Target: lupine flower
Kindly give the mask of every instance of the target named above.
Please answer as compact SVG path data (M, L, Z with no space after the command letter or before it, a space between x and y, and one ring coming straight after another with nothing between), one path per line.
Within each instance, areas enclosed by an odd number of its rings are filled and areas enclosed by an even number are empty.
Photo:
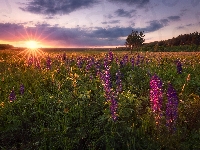
M82 57L79 57L77 60L77 64L79 68L82 68L83 66L83 61Z
M124 55L121 61L120 62L120 66L121 68L125 66L128 62L128 55Z
M35 61L35 65L39 70L41 68L40 63L40 62L37 58Z
M16 98L16 96L14 90L12 90L9 96L10 103L11 102L13 102Z
M66 59L66 53L63 53L62 60L65 61Z
M113 52L109 50L108 57L109 61L113 61L114 58L113 53Z
M122 87L121 74L120 70L118 70L118 72L116 74L116 86L117 84L116 91L117 93L121 93L122 91Z
M111 92L111 98L110 102L111 102L110 106L111 116L114 122L115 121L117 120L117 109L118 105L115 93L113 92Z
M140 55L138 53L137 58L136 65L138 66L140 63Z
M135 61L133 56L132 58L131 56L130 61L132 65L132 69L134 69Z
M23 84L21 84L20 87L20 94L23 95L25 90L25 88Z
M28 63L27 61L28 66L31 66L33 64L34 60L33 56L29 56L31 57L28 57Z
M178 106L178 98L176 90L174 89L171 83L169 83L168 86L167 93L167 97L168 101L166 107L166 124L170 132L174 132L175 131L175 127L177 118Z
M51 67L51 60L49 56L47 59L46 65L48 70L49 69L50 71Z
M162 82L157 75L153 75L151 78L150 83L150 102L152 111L154 114L155 119L156 123L157 124L158 124L160 119L162 115L162 114L161 110L163 97Z
M100 76L102 80L104 88L106 100L110 102L110 106L111 116L114 122L115 120L116 122L117 116L117 98L116 100L117 95L116 92L111 90L112 86L111 81L110 71L108 68L104 73L100 74Z
M107 69L103 75L103 83L104 87L105 95L108 101L110 98L111 84L111 80L110 71L108 68L108 71Z
M177 73L180 74L182 73L182 65L180 61L178 61L180 60L176 61Z

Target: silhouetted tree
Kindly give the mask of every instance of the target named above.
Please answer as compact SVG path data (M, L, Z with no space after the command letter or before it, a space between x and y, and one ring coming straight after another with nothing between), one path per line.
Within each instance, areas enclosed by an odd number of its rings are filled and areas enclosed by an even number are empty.
M125 43L126 47L128 46L131 50L131 54L133 49L133 48L137 48L143 44L145 40L144 38L145 34L144 36L144 30L143 32L133 31L132 29L132 33L129 35L128 36Z

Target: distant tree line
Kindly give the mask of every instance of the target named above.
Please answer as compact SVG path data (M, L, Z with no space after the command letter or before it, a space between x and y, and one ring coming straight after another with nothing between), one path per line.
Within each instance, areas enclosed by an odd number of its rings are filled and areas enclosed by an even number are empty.
M200 51L200 46L199 48L200 42L200 33L196 32L188 34L180 35L171 39L166 40L156 41L148 43L144 43L145 39L144 38L144 31L142 32L134 31L132 30L131 34L128 35L125 44L126 48L122 48L120 49L126 50L131 50L131 54L133 50L136 51ZM118 48L119 51L120 48Z
M148 43L144 43L142 49L145 50L151 49L153 51L178 51L179 48L179 50L188 51L197 51L199 49L200 41L200 33L196 32L188 34L186 34L182 35L182 34L176 37L173 37L172 39L157 41L152 42Z
M7 44L0 44L0 50L9 49L14 47L14 46Z

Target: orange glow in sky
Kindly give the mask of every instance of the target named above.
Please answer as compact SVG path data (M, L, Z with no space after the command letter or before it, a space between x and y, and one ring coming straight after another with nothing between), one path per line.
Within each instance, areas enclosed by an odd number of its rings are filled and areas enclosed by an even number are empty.
M28 41L26 41L26 47L29 49L35 49L39 48L39 42L32 40Z

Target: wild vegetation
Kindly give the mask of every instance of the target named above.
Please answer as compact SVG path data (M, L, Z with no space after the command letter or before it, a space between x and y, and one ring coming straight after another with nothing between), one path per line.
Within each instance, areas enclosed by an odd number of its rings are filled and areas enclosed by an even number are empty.
M199 118L200 112L200 65L199 61L200 57L200 53L194 52L189 53L183 52L166 53L158 52L144 52L131 54L123 52L76 52L72 53L64 52L48 52L42 55L31 55L27 56L14 51L0 51L0 148L4 150L11 149L71 149L75 150L82 149L138 149L181 149L185 150L196 149L200 149L200 122Z

